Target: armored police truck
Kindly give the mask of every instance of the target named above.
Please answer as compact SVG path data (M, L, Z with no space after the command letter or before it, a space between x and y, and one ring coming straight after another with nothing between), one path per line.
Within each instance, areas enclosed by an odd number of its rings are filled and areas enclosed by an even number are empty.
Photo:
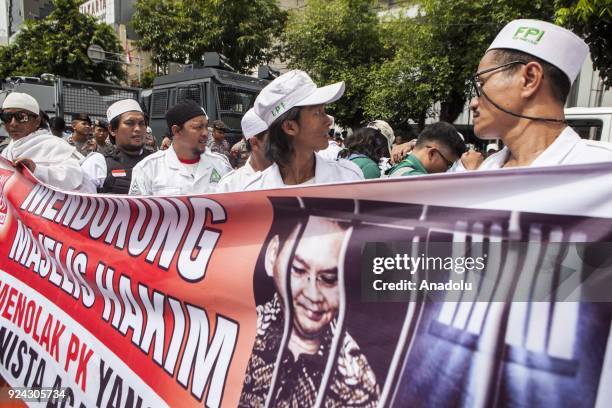
M151 91L143 90L142 104L148 112L150 123L153 133L159 140L167 132L167 128L164 115L167 110L177 104L187 99L191 99L199 104L205 109L209 119L209 124L218 119L222 120L228 129L226 133L226 139L231 145L240 140L242 136L240 123L243 115L251 108L258 93L269 81L265 79L238 74L229 70L227 65L223 63L222 56L215 53L206 53L201 67L186 66L181 69L185 72L179 72L155 78L153 87Z

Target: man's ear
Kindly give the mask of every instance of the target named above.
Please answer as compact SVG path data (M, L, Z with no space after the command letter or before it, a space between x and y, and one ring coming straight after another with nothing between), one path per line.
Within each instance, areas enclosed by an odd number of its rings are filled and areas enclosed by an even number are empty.
M299 125L297 121L291 120L287 120L282 123L281 127L286 134L289 135L294 136L298 133L299 129Z
M275 235L269 242L266 250L264 264L266 273L269 277L273 277L274 265L278 257L279 247L280 242L279 241L279 236Z
M174 139L174 136L178 133L179 133L181 129L178 125L174 125L171 127L171 131L172 139Z
M543 78L543 67L537 62L533 61L528 63L523 67L522 74L522 96L528 98L535 94L538 89L542 86Z

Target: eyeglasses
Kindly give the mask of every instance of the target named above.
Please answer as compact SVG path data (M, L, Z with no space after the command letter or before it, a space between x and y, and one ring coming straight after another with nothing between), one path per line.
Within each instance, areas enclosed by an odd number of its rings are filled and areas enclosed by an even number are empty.
M19 123L26 123L32 118L38 117L37 115L27 112L19 111L17 112L4 112L0 113L0 119L4 123L9 124L14 119Z
M446 158L436 147L432 146L426 146L426 148L428 148L432 149L439 154L441 158L445 161L447 166L447 170L451 168L454 164L454 161L451 161Z
M526 65L527 63L523 61L511 61L511 62L494 67L490 68L480 71L473 75L470 79L472 86L474 94L479 97L483 94L482 87L484 84L480 81L479 77L484 74L499 70L503 70L508 69L515 64L519 64Z

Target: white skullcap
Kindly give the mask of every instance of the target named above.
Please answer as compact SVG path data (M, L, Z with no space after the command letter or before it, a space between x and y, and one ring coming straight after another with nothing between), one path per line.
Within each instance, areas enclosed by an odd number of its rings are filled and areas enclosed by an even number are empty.
M345 88L344 82L340 82L319 88L305 72L298 70L292 70L280 76L264 87L256 99L254 107L255 112L269 127L274 121L274 120L292 108L298 106L307 106L320 105L333 102L337 100L343 95Z
M31 96L27 94L23 93L15 92L11 92L5 99L2 105L2 109L10 109L8 108L22 109L33 113L37 115L41 114L38 102Z
M247 140L267 130L267 126L265 122L256 114L253 107L246 112L241 121L241 125L242 131L244 136Z
M492 150L498 151L499 149L498 145L495 143L491 143L486 146L486 151L488 152Z
M501 30L487 51L494 49L508 49L521 51L539 58L553 65L566 74L571 83L575 80L581 69L589 50L587 44L579 37L570 31L556 25L542 21L521 19L510 22Z
M116 117L126 112L134 111L144 113L142 109L137 101L132 99L124 99L114 103L108 108L107 113L107 119L109 123Z

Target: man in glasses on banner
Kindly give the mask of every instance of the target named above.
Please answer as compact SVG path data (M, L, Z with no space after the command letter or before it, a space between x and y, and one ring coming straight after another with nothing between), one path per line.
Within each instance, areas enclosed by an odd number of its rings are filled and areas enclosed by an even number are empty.
M535 20L515 20L506 25L497 36L481 60L477 72L472 79L475 95L469 106L473 113L474 131L479 138L488 140L500 138L506 147L489 157L480 165L479 170L529 166L544 166L612 161L612 144L582 139L566 122L564 116L564 106L572 83L578 75L588 53L588 47L583 40L568 30L546 22Z
M3 103L0 118L11 139L10 143L2 153L2 157L12 161L14 165L26 167L41 181L59 189L69 191L95 192L95 187L79 166L79 161L83 156L72 146L65 141L57 137L41 126L39 103L29 94L14 92L7 96Z

